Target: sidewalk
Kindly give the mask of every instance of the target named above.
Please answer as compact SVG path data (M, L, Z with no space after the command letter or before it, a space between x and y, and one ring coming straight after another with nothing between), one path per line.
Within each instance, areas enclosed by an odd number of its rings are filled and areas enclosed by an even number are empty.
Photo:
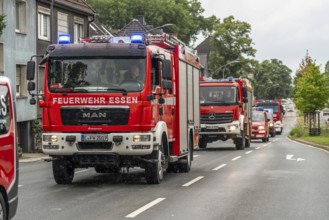
M19 156L19 162L25 163L30 162L40 161L46 159L50 159L50 158L47 154L39 153L21 153L23 154Z

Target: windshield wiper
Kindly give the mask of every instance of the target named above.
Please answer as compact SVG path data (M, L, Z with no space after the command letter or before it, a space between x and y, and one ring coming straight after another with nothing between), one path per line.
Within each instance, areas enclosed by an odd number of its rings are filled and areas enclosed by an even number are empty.
M122 92L122 93L125 97L127 94L127 90L122 88L112 88L108 87L107 89L106 87L106 91L118 91Z

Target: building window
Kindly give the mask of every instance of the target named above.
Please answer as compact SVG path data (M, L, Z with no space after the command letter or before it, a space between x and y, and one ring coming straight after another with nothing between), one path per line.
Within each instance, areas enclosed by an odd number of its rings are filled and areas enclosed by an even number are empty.
M50 40L50 10L46 8L38 7L38 38L44 40Z
M58 12L58 33L68 33L68 15L60 12Z
M26 4L25 0L16 0L15 8L16 14L16 32L21 33L26 33Z
M77 43L78 42L80 38L82 38L84 33L83 32L84 29L83 28L84 20L83 19L78 17L74 17L74 43Z
M25 75L26 77L26 66L24 65L16 65L16 97L26 97L27 95L27 81Z
M4 73L4 56L3 43L0 43L0 76L2 75L3 77Z
M0 0L0 15L3 15L3 0Z

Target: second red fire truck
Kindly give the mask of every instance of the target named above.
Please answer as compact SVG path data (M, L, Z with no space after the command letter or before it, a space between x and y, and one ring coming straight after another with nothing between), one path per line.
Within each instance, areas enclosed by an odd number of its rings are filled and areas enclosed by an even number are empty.
M135 34L130 37L96 37L79 44L71 44L62 40L59 44L49 46L42 62L46 65L43 97L39 102L39 106L43 109L42 114L43 136L42 147L43 151L52 157L53 173L55 181L59 184L72 183L75 168L95 167L96 172L118 172L123 167L128 168L137 166L144 168L147 183L156 184L162 182L164 170L176 172L189 172L193 155L193 148L198 145L198 131L200 126L199 101L198 103L199 91L200 63L197 54L174 36L166 34L154 35ZM34 80L34 61L29 61L28 66L29 71L26 77L30 80ZM30 81L28 86L30 91L35 89L34 82ZM36 103L34 98L31 103Z
M206 79L200 82L200 98L201 128L199 144L199 148L206 148L207 144L219 140L225 141L228 139L233 139L236 149L243 149L250 146L251 128L252 96L252 88L250 82L246 79L234 79L229 77L227 80L220 80Z

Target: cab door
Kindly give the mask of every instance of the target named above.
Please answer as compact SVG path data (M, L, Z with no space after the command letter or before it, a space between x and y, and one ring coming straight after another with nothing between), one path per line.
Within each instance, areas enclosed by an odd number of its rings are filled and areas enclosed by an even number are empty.
M11 96L9 84L1 82L1 77L0 80L0 185L4 186L7 190L10 185L15 177L15 163L16 159L15 138L15 130L14 117L13 102Z

